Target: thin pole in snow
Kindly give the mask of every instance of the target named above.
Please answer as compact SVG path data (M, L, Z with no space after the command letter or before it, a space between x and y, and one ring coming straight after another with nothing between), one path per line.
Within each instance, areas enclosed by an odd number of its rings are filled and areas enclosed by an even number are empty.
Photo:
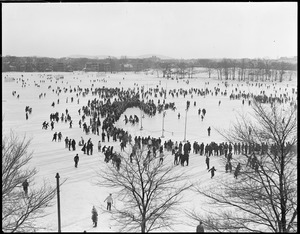
M59 179L60 177L58 172L55 177L57 181L57 197L58 213L58 231L60 234L61 230L61 223L60 208L60 201L59 186Z

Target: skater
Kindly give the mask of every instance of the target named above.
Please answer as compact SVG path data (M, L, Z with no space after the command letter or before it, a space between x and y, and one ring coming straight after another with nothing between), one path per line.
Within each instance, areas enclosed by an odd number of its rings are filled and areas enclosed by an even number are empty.
M28 112L26 112L26 120L28 120Z
M54 139L56 143L57 137L57 132L55 132L53 136L52 142Z
M164 159L163 156L164 158L164 153L162 152L160 152L160 156L159 163L162 164Z
M209 165L210 159L208 155L207 154L206 159L207 171L209 169Z
M237 177L240 171L241 167L240 163L239 162L234 172L234 178L238 179L237 178Z
M232 165L230 161L228 163L228 167L230 174L232 171Z
M82 152L83 150L84 154L86 154L87 148L86 144L85 142L81 150Z
M204 233L204 228L201 220L198 226L197 225L196 232L199 233Z
M55 129L54 128L54 123L55 122L51 121L51 130Z
M217 170L214 168L214 166L209 170L208 171L208 172L211 171L211 178L215 177L214 176L214 172Z
M25 196L28 197L28 190L29 182L28 184L27 179L25 179L25 180L22 184L24 192L25 192Z
M90 140L88 144L90 146L88 146L91 156L93 153L93 144L91 140Z
M58 134L58 141L60 142L62 137L62 133L60 131Z
M111 211L111 206L113 202L112 195L111 193L104 201L104 202L107 201L107 210Z
M98 215L96 208L93 206L92 211L92 218L93 224L94 226L92 227L97 227Z
M174 165L178 165L179 164L178 160L179 156L179 152L178 149L175 153L174 160Z
M76 142L74 138L71 143L73 151L77 150L76 149Z
M210 126L207 130L208 132L208 136L210 136L211 127L210 129Z
M78 163L79 161L79 157L77 153L75 157L74 156L75 167L77 168Z
M69 140L67 136L65 139L65 148L68 148L69 142Z

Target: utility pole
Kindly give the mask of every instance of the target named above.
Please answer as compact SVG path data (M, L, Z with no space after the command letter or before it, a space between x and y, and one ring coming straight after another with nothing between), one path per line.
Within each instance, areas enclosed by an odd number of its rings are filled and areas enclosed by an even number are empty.
M166 112L165 110L163 113L162 129L162 134L161 138L164 138L164 120Z
M60 177L58 172L55 177L57 181L57 197L58 213L58 231L60 234L61 230L61 224L60 209L60 201L59 186L59 179Z

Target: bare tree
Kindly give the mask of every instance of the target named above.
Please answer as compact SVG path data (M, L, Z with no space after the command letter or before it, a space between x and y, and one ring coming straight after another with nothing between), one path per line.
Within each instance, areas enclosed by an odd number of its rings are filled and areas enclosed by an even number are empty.
M118 196L122 201L122 207L118 207L114 206L112 210L112 218L118 221L117 225L119 225L122 231L135 231L139 230L143 233L161 229L172 229L171 224L175 224L178 217L176 212L182 202L182 193L191 187L186 176L183 172L179 172L176 168L171 165L169 166L159 162L159 158L144 156L147 151L145 145L140 149L135 145L132 149L134 153L132 155L132 164L128 157L122 157L122 162L119 170L109 163L104 171L99 172L99 178L98 185L107 187L118 190Z
M286 64L283 62L281 62L280 65L279 78L279 82L282 82L283 80L283 76L286 72Z
M32 153L27 152L30 144L30 140L26 142L25 137L21 140L11 131L10 137L2 137L2 230L5 232L31 232L35 230L36 226L34 222L37 217L42 217L45 215L44 208L52 205L51 202L55 195L55 189L45 183L41 187L37 187L34 185L33 178L37 173L36 169L29 169L28 164L32 157ZM22 184L25 180L29 181L30 191L26 196L22 190Z
M297 154L297 110L291 108L284 110L282 106L273 105L272 107L254 102L253 107L254 112L252 121L244 117L235 124L231 130L220 132L229 142L243 142L254 146L253 151L250 155L244 152L238 159L243 168L238 179L225 179L221 180L212 188L205 189L200 187L196 187L196 191L209 199L215 207L223 207L217 212L209 211L208 215L200 215L195 211L187 211L187 214L195 220L202 219L207 228L216 231L244 231L259 232L263 231L274 232L289 232L297 230L297 180L296 176ZM263 143L269 146L262 151L257 145ZM253 158L257 159L253 162L249 165L249 159L253 160Z
M180 78L183 79L185 78L187 68L187 64L183 59L181 60L176 64L177 66L177 74L180 75Z

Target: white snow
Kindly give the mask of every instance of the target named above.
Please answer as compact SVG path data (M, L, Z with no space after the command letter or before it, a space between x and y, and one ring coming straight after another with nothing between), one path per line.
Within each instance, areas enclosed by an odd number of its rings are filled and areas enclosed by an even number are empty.
M33 152L33 158L29 165L37 168L39 172L34 180L37 185L44 180L51 185L56 186L55 176L58 171L61 181L67 179L60 190L62 232L116 232L120 231L116 226L109 213L101 213L99 207L107 205L104 201L108 194L112 192L116 206L121 203L114 191L96 185L96 170L103 170L105 163L103 154L97 152L97 144L101 137L91 134L86 136L77 123L81 117L78 113L78 109L87 104L88 99L93 99L97 96L89 95L85 97L79 96L81 103L77 104L76 92L62 92L58 97L55 91L58 86L62 89L72 87L90 88L103 87L135 88L143 86L147 89L161 87L168 90L173 89L208 88L212 90L217 85L223 93L227 89L228 96L217 96L209 94L205 97L193 94L193 99L189 93L185 98L167 95L166 102L175 102L176 111L167 110L164 122L164 140L184 141L185 113L186 100L190 100L191 104L187 116L187 133L186 138L192 145L194 141L209 143L213 141L219 143L225 140L217 133L216 129L228 129L238 112L246 113L252 110L247 101L242 106L242 100L229 100L229 94L239 85L239 90L258 94L262 89L271 94L277 89L277 95L288 92L291 96L291 88L297 88L295 80L276 84L274 91L272 83L267 83L272 88L260 87L251 86L235 81L228 81L229 87L225 87L223 81L205 78L190 79L188 85L184 79L179 81L156 77L156 72L152 75L129 73L103 74L75 72L73 73L53 73L53 77L57 75L65 75L63 80L47 79L49 73L3 73L2 77L12 77L18 79L12 82L2 82L2 104L3 134L8 135L11 129L22 136L32 139L30 148ZM232 174L226 174L219 157L212 155L210 164L217 169L214 179L210 179L210 173L206 171L205 157L197 155L191 153L189 167L178 166L177 170L184 170L191 174L191 181L198 182L203 185L212 183L219 178L233 178ZM115 126L126 129L133 135L160 137L162 133L162 113L150 118L146 115L142 120L143 130L140 130L140 124L135 126L124 125L123 114ZM76 151L70 151L65 148L64 139L67 135L78 143L82 135L86 142L90 137L94 145L94 154L90 156L84 155L77 143ZM58 230L57 206L55 197L54 205L46 210L49 215L37 221L38 225L44 228L39 230L49 232ZM69 129L69 123L58 121L52 131L42 129L42 121L49 121L49 115L57 111L60 115L67 108L73 120L73 128ZM205 200L193 192L187 192L185 196L184 208L194 208L198 210L207 205ZM195 232L197 223L189 219L182 212L181 217L182 223L174 226L174 231L183 232ZM98 210L98 227L92 228L91 211L93 204ZM54 131L61 131L63 136L61 142L51 142ZM140 117L141 113L138 108L126 109L125 115L135 114ZM205 108L207 112L203 122L198 114L198 108ZM25 106L32 106L32 113L27 121L25 117ZM115 150L120 149L119 142L109 141L101 145L113 145ZM78 168L75 168L73 158L78 153L80 158ZM170 157L164 163L173 163L173 157L169 151ZM207 137L207 129L211 125L211 137ZM21 87L22 83L19 78L26 80L26 87ZM19 99L11 94L14 90L20 95ZM39 93L46 93L46 97L38 98ZM70 97L74 97L74 101L71 103ZM176 118L179 111L181 118ZM50 106L54 100L55 107ZM157 103L157 98L151 97ZM221 105L217 106L220 99ZM68 103L65 102L68 96ZM60 103L56 104L59 98ZM45 81L40 83L40 79Z

